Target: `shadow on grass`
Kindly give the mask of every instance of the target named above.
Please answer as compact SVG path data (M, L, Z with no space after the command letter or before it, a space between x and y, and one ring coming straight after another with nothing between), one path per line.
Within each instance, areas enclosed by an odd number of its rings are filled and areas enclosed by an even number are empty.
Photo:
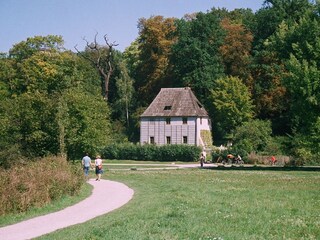
M214 167L208 166L204 166L203 169L219 170L226 171L232 170L251 171L320 171L320 166L303 166L299 167L291 166L282 166L284 167L278 166L251 166L253 165L247 166L241 166L231 165L233 166L228 165L222 166L224 165L220 165L218 166L212 166Z

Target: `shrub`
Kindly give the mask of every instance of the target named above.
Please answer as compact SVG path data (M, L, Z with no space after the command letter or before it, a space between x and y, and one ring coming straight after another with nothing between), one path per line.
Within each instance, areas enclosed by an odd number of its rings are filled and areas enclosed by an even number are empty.
M53 200L58 199L64 195L75 195L79 190L84 182L83 173L80 165L75 165L66 161L66 159L57 157L48 157L48 158L32 161L29 160L27 164L25 163L16 164L9 169L0 169L0 215L13 212L23 212L32 207L40 207L47 204Z
M271 141L271 135L272 131L271 126L271 122L269 121L257 120L251 120L236 128L234 132L234 147L238 147L238 149L242 148L243 149L248 153L249 153L253 151L257 151L259 152L264 151L269 141Z
M320 138L313 135L308 136L299 134L294 134L296 135L290 136L287 146L288 144L288 151L292 157L290 165L300 166L303 165L319 165L320 163L320 149L319 144L320 146L319 140ZM316 137L317 141L315 139Z
M10 147L5 147L4 149L0 150L0 167L2 167L6 169L10 168L10 166L18 163L22 163L26 161L27 160L21 153L21 149L19 145L17 144L12 144L14 145L10 145Z
M293 157L290 163L290 165L294 166L311 165L319 165L320 160L320 155L312 153L312 151L308 148L300 146L295 148L294 151Z
M188 145L164 145L160 146L156 145L149 145L121 144L113 144L105 147L101 150L102 157L106 159L139 160L147 161L145 160L162 161L185 161L183 162L198 161L201 150L199 147Z

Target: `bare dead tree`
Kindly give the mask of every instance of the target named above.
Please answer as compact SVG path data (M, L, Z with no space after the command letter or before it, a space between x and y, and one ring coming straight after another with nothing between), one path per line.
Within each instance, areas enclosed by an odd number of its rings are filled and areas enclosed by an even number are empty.
M113 68L112 62L113 58L113 47L118 46L115 42L111 43L109 41L106 34L104 35L104 39L107 47L100 46L97 42L97 37L98 33L96 33L93 43L89 43L84 37L83 39L86 43L86 47L97 55L93 56L88 55L84 54L81 54L82 58L83 57L92 63L97 69L101 77L102 83L101 82L102 92L102 96L104 97L105 101L108 101L109 91L109 85L110 79L114 69ZM74 46L75 50L79 53L81 52L77 49L77 46Z

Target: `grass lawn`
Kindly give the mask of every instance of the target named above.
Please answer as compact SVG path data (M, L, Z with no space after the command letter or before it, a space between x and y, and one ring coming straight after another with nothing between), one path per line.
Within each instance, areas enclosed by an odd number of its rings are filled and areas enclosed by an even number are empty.
M175 165L180 164L200 164L197 162L178 162L180 161L170 162L150 161L127 160L115 160L103 159L103 168L108 171L111 170L116 170L114 171L121 170L141 170L151 168L165 169L170 168L174 168L178 167ZM81 164L81 161L77 160L78 163ZM92 160L93 164L94 160Z
M157 170L172 168L172 169L177 167L174 165L170 166L162 165L157 166L151 165L153 166L143 165L132 164L126 165L112 165L104 164L104 169L107 169L107 171L127 170L143 170L147 169L151 170L153 169Z
M133 199L126 205L121 208L83 224L73 226L39 238L40 239L134 239L221 239L320 239L320 172L305 171L249 171L233 170L225 171L202 169L178 169L180 170L154 171L105 171L103 178L125 183L135 191ZM91 209L84 209L85 212Z
M133 164L131 165L137 164L141 164L145 165L149 164L164 165L168 165L173 163L176 164L183 164L194 163L192 162L178 162L180 161L173 162L169 162L151 161L147 161L129 160L112 160L104 159L103 162L103 164Z

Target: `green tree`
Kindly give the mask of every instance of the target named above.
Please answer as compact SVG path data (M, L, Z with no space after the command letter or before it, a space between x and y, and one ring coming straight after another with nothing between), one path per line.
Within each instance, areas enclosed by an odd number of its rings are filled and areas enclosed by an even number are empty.
M219 49L223 43L224 36L224 32L220 24L218 16L212 13L198 13L195 18L190 20L182 19L177 22L177 29L176 33L178 38L177 42L173 46L171 60L175 75L175 86L188 86L192 88L199 99L199 100L205 104L210 90L213 89L215 80L224 75L221 55L219 53Z
M58 147L56 139L56 130L53 109L53 102L48 99L46 95L41 93L28 94L24 93L14 98L7 98L1 102L2 117L1 118L2 127L1 136L1 143L4 150L12 145L17 144L24 155L41 156L51 153L55 154L58 150Z
M10 79L14 78L16 71L14 67L14 63L16 62L6 58L0 58L0 100L5 98L9 96L10 94L10 87L11 89L9 82Z
M53 35L50 35L46 36L37 36L33 37L14 45L10 50L9 52L9 56L18 60L21 60L27 58L40 51L47 52L58 52L64 50L63 46L64 42L62 36Z
M313 9L311 1L305 0L264 0L264 6L256 12L255 16L256 20L255 28L253 30L255 38L255 46L263 47L263 44L266 39L276 32L277 29L281 22L293 23L297 21L309 11Z
M125 62L121 62L123 63L120 63L120 68L121 70L120 77L116 79L116 84L118 96L114 104L113 105L120 113L120 117L124 122L128 129L130 121L129 116L130 116L129 111L132 109L133 101L134 94L133 79L131 79L128 73Z
M81 157L85 152L89 152L91 154L97 154L101 148L109 142L112 138L111 130L110 113L109 107L105 103L103 99L99 96L92 96L76 89L70 89L64 96L67 108L67 117L65 129L65 139L68 158L73 159Z
M217 80L215 84L215 88L211 92L211 100L213 105L214 121L214 125L217 131L216 135L222 137L226 137L226 135L231 133L236 127L252 119L254 113L253 110L253 106L250 93L248 89L242 82L239 78L235 77L225 77Z
M293 128L300 133L309 134L313 126L316 122L320 115L320 70L315 61L310 61L304 60L300 61L292 55L288 63L289 74L285 81L285 85L286 85L290 95L290 113L292 125Z
M103 101L99 93L99 76L91 65L71 52L47 48L36 47L29 51L31 42L40 38L30 39L14 46L12 53L19 46L19 55L13 55L0 60L1 73L0 84L6 92L5 96L0 99L1 113L0 121L2 128L0 145L3 152L15 145L17 151L26 156L42 156L50 154L68 154L68 158L82 155L84 151L94 152L110 139L110 112L108 106L102 105ZM51 39L51 36L42 38L46 46L46 38ZM41 42L36 42L41 46Z
M285 49L278 46L277 48L270 48L270 40L274 38L274 35L281 33L282 35L285 30L284 26L290 26L294 25L307 14L313 11L313 4L307 0L294 0L290 1L284 0L266 0L263 7L255 15L255 20L251 26L251 30L254 35L253 48L253 61L251 67L251 72L254 82L252 91L254 102L256 106L256 113L259 118L271 120L274 132L278 134L284 134L290 132L289 117L288 113L289 103L289 98L286 87L282 80L288 72L285 66L286 59L283 55L290 56L290 48ZM282 40L278 41L276 43L282 45ZM289 45L293 38L287 42L286 45Z
M283 134L289 130L287 122L288 101L285 88L282 83L282 77L285 72L284 63L279 57L276 52L266 47L265 41L277 31L279 24L283 21L292 19L289 12L290 10L285 5L284 1L280 0L264 2L264 7L257 11L255 15L255 21L251 29L254 34L253 49L253 60L250 67L251 69L252 78L254 79L252 91L254 102L256 107L255 111L258 117L264 119L271 119L274 131L277 133Z
M138 77L138 66L142 64L140 60L139 59L140 54L139 45L139 38L138 38L134 41L133 41L129 47L127 47L123 53L123 59L125 60L127 68L129 74L133 79L137 79Z
M313 125L319 116L319 103L320 99L319 95L320 57L320 21L319 14L315 11L308 11L296 22L291 24L283 22L277 31L266 43L269 49L277 53L284 63L287 74L282 76L282 82L286 88L289 98L288 103L291 129L295 129L298 133L309 134Z

